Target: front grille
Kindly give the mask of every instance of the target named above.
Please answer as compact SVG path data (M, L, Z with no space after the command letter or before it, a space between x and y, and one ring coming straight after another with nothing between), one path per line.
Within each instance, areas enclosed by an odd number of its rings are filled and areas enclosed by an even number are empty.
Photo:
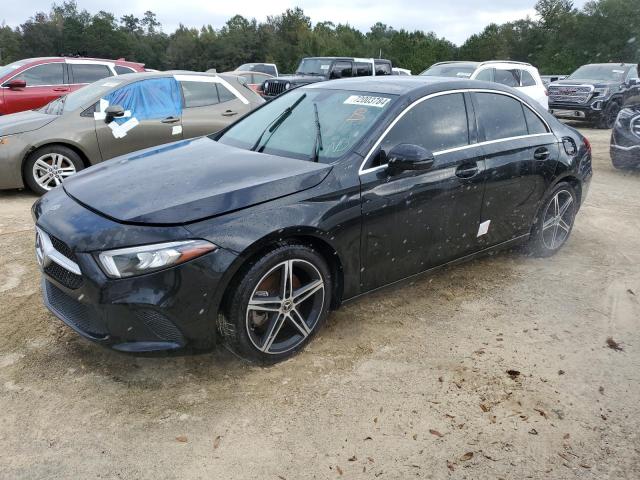
M183 343L184 339L181 333L175 325L166 317L160 313L154 310L145 309L136 311L136 315L138 318L150 331L163 340L179 343Z
M49 282L44 281L44 292L47 302L51 309L67 323L73 326L82 332L94 338L105 338L108 334L106 327L93 316L89 307L68 295Z
M264 91L265 94L269 96L275 96L279 95L285 91L285 87L286 83L278 81L267 81L267 87Z
M76 263L77 263L76 257L71 248L67 246L64 242L55 237L50 235L49 237L51 242L55 249L69 259Z
M44 272L48 275L55 279L63 285L71 289L77 289L82 285L83 281L82 277L73 273L56 263L52 262L44 268Z
M548 87L549 99L551 102L575 104L585 104L589 99L593 91L593 87L589 85L551 85Z

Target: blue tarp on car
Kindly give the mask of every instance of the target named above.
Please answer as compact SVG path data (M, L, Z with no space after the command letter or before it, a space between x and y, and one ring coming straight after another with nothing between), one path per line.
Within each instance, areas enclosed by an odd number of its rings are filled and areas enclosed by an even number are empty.
M139 120L152 119L163 119L169 117L180 117L182 109L182 97L178 81L171 77L142 80L125 86L114 91L104 97L111 105L119 105L126 111L131 111L131 116ZM114 121L120 124L126 122L129 118L118 118Z

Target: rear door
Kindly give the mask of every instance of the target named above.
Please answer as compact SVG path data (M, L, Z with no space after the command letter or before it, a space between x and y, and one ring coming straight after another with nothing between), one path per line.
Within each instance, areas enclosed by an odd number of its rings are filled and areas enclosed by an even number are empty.
M178 82L172 77L163 77L142 80L128 84L110 93L98 103L97 111L94 115L96 124L96 135L103 160L134 151L182 139L182 126L181 121L182 99ZM108 105L119 105L127 112L125 117L108 121L103 114Z
M532 109L515 97L503 93L493 92L476 92L472 94L479 130L479 136L482 141L487 180L485 185L481 219L484 234L478 238L486 246L495 245L529 233L538 205L554 173L559 153L557 140L543 120Z
M422 100L405 112L383 137L365 164L360 174L363 218L361 251L363 260L362 281L364 290L369 290L460 257L477 250L478 244L476 238L481 214L484 174L483 150L477 145L475 125L469 121L473 116L470 97L462 93L447 93ZM386 154L395 146L403 143L421 146L434 153L435 161L431 170L392 173L386 167Z
M5 107L5 113L12 113L39 108L45 105L51 101L69 92L69 85L65 83L65 77L64 62L60 61L36 65L26 69L16 75L3 84ZM23 80L27 83L25 88L11 89L6 85L13 80Z
M215 76L202 76L176 75L180 83L184 98L184 108L182 118L183 138L190 138L210 134L220 130L250 111L251 107L249 102L238 89L222 78Z
M70 88L72 91L99 80L105 78L113 76L114 72L109 64L96 62L87 62L79 60L67 60L70 80Z

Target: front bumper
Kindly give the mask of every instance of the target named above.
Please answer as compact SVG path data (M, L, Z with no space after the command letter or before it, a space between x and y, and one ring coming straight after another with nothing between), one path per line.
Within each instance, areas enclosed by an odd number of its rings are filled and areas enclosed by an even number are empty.
M640 138L636 137L632 132L616 125L612 132L610 147L610 152L612 163L616 168L633 169L640 169Z
M95 252L113 247L114 237L122 247L151 242L143 239L144 235L158 235L166 239L173 234L176 241L189 234L179 226L172 229L123 225L104 218L76 204L59 189L55 189L37 204L38 215L37 226L53 238L56 249L78 265L81 275L72 275L62 267L51 268L51 263L42 269L42 293L45 306L60 319L85 338L121 351L136 352L179 349L184 347L207 348L215 344L218 311L224 287L225 276L236 257L234 253L221 248L177 266L144 275L120 279L111 279L104 274L94 257ZM51 201L62 206L52 211Z
M599 119L602 115L610 99L598 99L597 97L583 104L579 104L566 102L555 102L549 101L549 112L558 118L577 120L591 121Z
M22 162L28 151L29 147L22 138L20 134L4 136L0 135L0 189L24 188L24 184L22 176Z

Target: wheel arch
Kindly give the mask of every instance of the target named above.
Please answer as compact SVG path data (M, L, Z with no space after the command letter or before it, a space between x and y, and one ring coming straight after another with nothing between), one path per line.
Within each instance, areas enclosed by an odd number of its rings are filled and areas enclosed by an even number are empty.
M219 303L220 310L224 310L230 299L233 290L240 280L242 274L246 271L253 261L257 260L267 252L284 245L299 244L312 248L320 254L327 263L330 271L333 283L331 309L337 309L341 303L344 286L344 278L343 263L337 250L325 237L324 232L308 227L290 227L270 234L257 240L247 247L231 266L228 280L224 285L224 290Z
M85 169L86 168L92 165L87 155L79 146L75 144L70 142L60 141L52 141L54 142L49 142L38 145L34 145L26 151L22 160L21 165L21 173L23 182L25 182L25 166L28 158L35 152L41 149L54 146L62 146L70 149L75 152L79 156L82 161Z

